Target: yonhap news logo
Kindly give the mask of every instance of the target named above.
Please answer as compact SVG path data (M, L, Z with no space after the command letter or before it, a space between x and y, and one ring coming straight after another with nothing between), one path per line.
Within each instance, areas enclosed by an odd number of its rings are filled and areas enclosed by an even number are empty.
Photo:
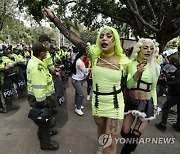
M112 143L112 137L111 133L107 134L102 134L99 138L99 144L102 148L106 148L110 146Z
M161 144L159 145L166 144L175 144L176 140L176 139L172 137L173 138L162 137L154 138L156 137L149 138L151 137L134 138L112 138L112 137L111 133L107 134L102 134L99 138L99 144L101 147L102 148L106 148L110 146L112 143L114 139L115 141L115 143L118 144L126 144L124 143L129 144Z
M165 144L175 144L175 138L164 138L166 137L152 138L147 137L145 138L125 138L127 139L123 138L115 138L116 144L126 144L124 143L129 144L162 144L160 145Z

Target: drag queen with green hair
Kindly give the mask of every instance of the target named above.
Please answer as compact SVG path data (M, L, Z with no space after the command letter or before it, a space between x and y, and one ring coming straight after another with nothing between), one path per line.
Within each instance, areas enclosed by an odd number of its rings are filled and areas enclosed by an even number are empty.
M54 23L65 37L70 41L77 47L79 48L80 52L84 52L91 60L92 64L92 75L93 85L92 108L92 112L95 122L97 126L97 133L99 140L99 146L97 154L116 154L116 143L115 139L119 137L121 125L119 120L123 119L124 113L124 102L123 95L121 87L121 79L123 75L129 62L128 58L124 55L120 44L120 40L118 32L113 28L108 26L104 26L100 31L97 37L96 45L87 46L87 44L82 41L78 36L64 26L61 22L49 9L45 9L44 12L47 17Z

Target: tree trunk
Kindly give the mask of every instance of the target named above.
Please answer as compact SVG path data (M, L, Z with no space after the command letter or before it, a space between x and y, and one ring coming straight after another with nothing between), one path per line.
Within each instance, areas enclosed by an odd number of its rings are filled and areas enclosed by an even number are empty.
M1 18L0 16L0 32L2 30L3 26L2 16Z
M162 53L163 52L166 45L168 41L161 37L158 37L158 34L156 40L159 44L159 53Z
M3 28L3 22L0 21L0 32Z
M0 20L0 32L3 28L3 24L5 20L6 14L6 9L7 3L8 2L4 1L0 3L1 7L0 12L1 13ZM4 3L4 4L3 5L3 3Z

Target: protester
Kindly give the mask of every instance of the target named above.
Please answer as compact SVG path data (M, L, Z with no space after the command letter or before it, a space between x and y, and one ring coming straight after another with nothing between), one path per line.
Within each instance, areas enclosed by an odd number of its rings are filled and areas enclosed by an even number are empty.
M120 154L129 154L136 149L137 141L148 124L150 120L154 119L158 111L157 102L156 85L160 71L160 67L157 62L156 59L157 45L155 41L150 39L145 38L141 38L134 47L134 49L130 59L133 61L128 67L128 71L127 84L128 92L126 97L125 106L125 115L121 132L121 136L126 139L134 139L134 142L130 143L131 142L126 142ZM135 123L135 125L132 124Z
M73 63L76 57L76 56L78 53L79 52L77 47L73 47L72 50L71 54L70 55L71 62Z
M176 123L172 125L175 130L179 132L180 130L180 62L178 58L176 57L173 58L175 59L170 59L174 62L174 66L176 66L175 77L170 79L170 76L166 83L168 86L167 100L166 101L163 105L162 110L162 115L161 122L157 124L155 124L156 128L157 128L163 131L164 130L168 129L166 128L167 120L170 108L176 105L177 105L177 121Z
M75 89L76 93L75 91L75 113L76 113L81 116L84 114L81 109L85 108L82 105L84 96L83 89L83 82L85 79L89 71L89 69L85 67L83 60L85 56L82 52L79 52L76 57L72 66L73 75L72 76L72 84Z
M177 47L177 52L175 52L175 53L170 55L168 58L170 60L172 59L170 58L175 58L179 60L179 64L180 62L180 46Z
M164 75L165 71L164 73L164 67L169 64L169 61L166 55L162 53L160 53L157 58L157 60L161 67L160 75L158 81L158 86L157 84L158 88L157 97L164 96L166 96L165 92L166 94L166 86L164 85L165 73Z
M87 86L87 100L90 100L91 97L90 92L91 94L92 82L92 75L91 71L89 71L87 77L86 76ZM83 60L84 63L86 68L90 68L91 66L90 59L85 56L85 58Z
M133 50L133 47L129 48L128 48L124 50L124 51L126 55L126 56L130 58L131 55Z
M108 140L112 139L112 143L110 143L107 147L100 145L97 152L98 154L102 153L115 154L116 152L116 145L115 138L119 137L120 127L120 121L123 117L124 109L124 103L123 94L121 88L121 78L126 65L129 61L125 55L124 55L120 44L120 40L118 32L113 28L106 26L103 27L97 37L96 45L92 45L87 47L87 44L82 41L77 35L65 27L61 22L49 9L45 8L44 11L45 15L55 24L68 40L69 40L81 51L86 52L92 63L93 90L92 103L92 113L94 117L95 122L97 126L97 131L98 137L102 136L108 136ZM102 135L106 133L108 135Z

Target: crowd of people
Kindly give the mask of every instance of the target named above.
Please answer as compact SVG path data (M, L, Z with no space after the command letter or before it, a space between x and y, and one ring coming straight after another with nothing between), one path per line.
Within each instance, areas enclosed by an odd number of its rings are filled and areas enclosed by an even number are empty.
M55 135L59 132L54 128L55 124L54 120L58 111L57 106L62 104L61 94L58 93L62 85L58 83L64 79L68 79L64 76L72 73L71 82L75 90L75 96L74 101L75 109L75 113L80 116L84 116L83 107L83 100L85 94L83 90L83 82L87 80L87 100L91 100L92 108L92 113L97 129L97 139L106 140L107 144L98 142L97 154L115 154L117 149L115 139L120 136L126 139L132 139L139 140L141 135L151 120L155 119L160 111L157 99L157 84L160 84L159 77L162 74L169 63L173 66L174 70L169 78L167 71L163 83L167 84L167 99L162 108L162 121L154 126L161 130L166 130L166 126L169 110L172 106L177 105L177 122L173 126L176 131L180 131L180 109L179 105L180 95L180 73L179 69L180 61L180 47L178 47L178 52L167 60L167 58L159 54L159 45L156 41L149 38L140 38L134 46L128 50L123 50L120 41L120 37L116 29L108 26L102 27L97 37L96 44L92 45L84 42L74 33L65 27L61 21L55 15L51 10L45 8L44 13L57 27L64 36L76 46L69 52L65 52L52 46L50 37L46 34L42 34L32 48L12 48L12 46L3 46L0 58L1 95L0 112L8 112L12 106L12 101L16 95L20 98L27 96L31 109L28 116L38 127L37 135L40 142L40 146L42 150L57 150L59 146L58 142L51 140L50 136ZM121 154L129 154L135 150L137 146L137 142L126 142L121 150ZM62 74L64 68L68 73Z
M68 74L70 70L71 65L70 56L72 48L64 50L65 47L58 48L54 47L50 44L51 40L47 34L42 34L37 41L38 43L33 44L32 47L26 47L25 45L17 46L13 47L12 45L2 45L1 53L0 58L1 59L0 63L0 73L1 81L0 86L1 90L0 113L6 113L11 110L16 110L20 107L14 104L15 99L28 98L29 103L32 108L29 113L28 117L33 120L38 127L37 135L40 142L41 149L45 150L49 149L54 150L58 149L59 146L57 142L50 139L50 136L55 135L59 132L55 129L50 127L54 127L56 123L54 116L57 112L56 106L62 104L65 100L62 86L66 83ZM60 82L60 87L54 86L54 82L57 86Z
M82 116L84 114L81 110L84 95L82 89L82 81L87 74L88 70L83 63L84 56L87 56L91 62L91 68L89 69L92 73L92 77L93 93L91 103L92 101L92 112L97 128L97 137L111 142L108 146L102 145L99 141L99 147L96 154L116 154L116 147L115 138L119 136L120 132L123 138L135 139L139 139L142 133L150 121L156 118L160 110L157 105L157 89L156 89L161 69L160 65L158 43L154 40L147 38L141 38L131 50L126 53L122 50L118 33L114 28L105 25L100 31L97 37L96 44L92 45L87 44L74 33L65 27L61 21L55 15L52 11L46 8L44 10L45 15L54 23L63 35L79 49L78 55L74 62L75 68L72 80L73 85L76 91L75 98L75 104L79 106L74 110L77 114ZM125 144L121 151L122 154L128 154L134 151L137 147L137 143L125 143ZM122 81L122 77L126 77L126 84L127 90L121 89ZM175 78L176 84L178 87L180 83L177 78L178 71ZM121 127L121 119L123 119L122 130ZM174 100L179 100L179 95ZM106 138L101 137L104 133ZM163 107L163 112L165 111L165 107ZM179 126L178 120L176 126ZM135 125L131 124L135 123Z
M19 99L20 99L26 96L26 73L25 73L27 62L30 58L30 55L27 48L26 50L23 49L19 49L18 46L14 48L10 45L8 46L2 45L2 47L0 57L0 76L1 80L0 84L1 96L0 107L0 111L1 113L5 113L9 111L10 110L17 108L17 106L13 106L13 100L18 98Z

